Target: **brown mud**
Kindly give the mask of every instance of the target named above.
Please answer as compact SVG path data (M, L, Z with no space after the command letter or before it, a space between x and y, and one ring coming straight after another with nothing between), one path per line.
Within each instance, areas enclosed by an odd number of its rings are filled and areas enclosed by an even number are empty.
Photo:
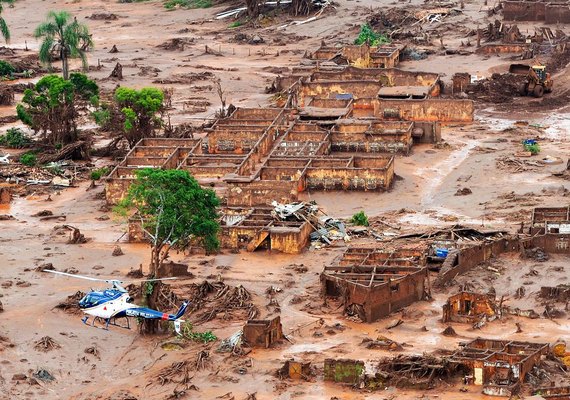
M458 343L479 337L548 342L567 336L570 326L567 316L554 320L510 316L473 331L470 325L451 324L457 336L442 335L448 324L441 323L442 304L465 282L482 291L494 287L498 296L512 296L524 284L527 295L508 304L543 312L536 293L540 286L567 283L567 260L555 256L543 263L504 256L491 262L498 275L481 266L458 278L455 286L433 292L433 301L416 303L374 324L358 323L323 305L318 274L348 246L342 240L320 250L308 250L297 256L264 252L211 255L173 253L172 260L188 264L193 277L173 283L174 290L183 295L185 285L221 279L230 286L244 285L263 318L279 315L290 341L271 349L255 349L241 358L214 351L220 341L207 345L188 343L183 346L162 346L173 337L142 337L133 320L131 330L114 327L108 331L83 325L78 315L55 308L76 292L89 290L90 284L35 271L40 264L51 263L59 272L72 268L85 275L123 278L131 270L148 264L149 252L146 246L124 242L125 223L110 211L102 211L101 187L87 191L88 181L53 194L49 203L44 195L29 191L26 197L18 197L0 211L15 218L0 222L0 299L4 308L0 315L0 399L164 399L186 390L187 398L213 399L224 398L244 399L254 392L257 399L487 399L477 387L443 383L435 390L419 391L389 388L380 392L366 393L323 381L322 366L325 358L349 358L365 360L367 367L394 353L384 349L367 349L361 341L384 336L404 345L402 355L456 349ZM201 123L214 116L219 103L214 81L219 78L230 105L255 107L271 105L270 95L263 94L278 72L297 65L305 50L317 49L321 41L350 43L358 33L359 24L373 16L369 8L388 5L372 1L339 1L314 22L280 29L291 16L268 17L255 27L227 28L232 19L214 20L214 14L227 8L166 11L159 0L139 3L25 0L2 12L12 31L11 47L36 51L38 46L31 32L51 9L67 9L90 27L96 47L89 55L91 73L103 88L111 91L119 82L107 79L117 62L123 65L121 86L174 88L172 123ZM446 146L417 145L409 157L396 157L396 172L400 177L390 192L305 192L305 200L315 200L330 215L346 219L359 210L403 226L405 230L419 230L458 223L515 232L521 221L529 221L532 207L568 204L568 181L551 175L565 166L540 162L546 155L567 160L570 152L567 94L570 88L566 65L558 62L554 94L540 99L515 97L499 105L479 101L474 125L444 126L442 134ZM439 72L447 83L455 71L488 77L508 70L509 57L449 54L433 45L422 45L433 51L427 59L403 61L402 69ZM490 21L479 2L465 2L465 10L429 28L433 37L443 34L444 47L457 49L469 31ZM312 382L280 381L274 374L290 357L314 364L320 372ZM41 221L31 215L46 209L66 217L65 224L79 228L89 242L68 245L66 235L57 235L56 220ZM196 324L197 331L212 330L219 339L226 338L241 329L245 319L215 319ZM520 151L522 139L539 138L542 152L521 168L506 161ZM45 369L56 379L52 383L30 378L38 369ZM264 38L261 44L234 40L239 33ZM203 369L191 365L202 351L210 353ZM267 288L281 288L273 296L280 308L268 305ZM2 106L0 117L14 115L14 106ZM176 372L165 380L163 371L176 364ZM112 251L119 242L124 255L115 258ZM388 331L386 326L400 318L404 323ZM533 28L531 23L520 23L521 32ZM472 194L454 196L466 187ZM368 239L355 239L351 244L369 243ZM422 2L414 0L411 5L420 7ZM3 124L2 130L19 123ZM305 271L295 268L303 263Z

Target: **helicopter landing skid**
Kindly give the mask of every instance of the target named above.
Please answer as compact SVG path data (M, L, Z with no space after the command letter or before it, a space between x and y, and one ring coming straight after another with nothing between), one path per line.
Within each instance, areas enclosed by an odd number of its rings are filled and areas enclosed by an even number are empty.
M127 325L125 326L117 323L117 318L109 318L107 319L99 317L94 317L91 323L89 324L88 322L89 316L85 316L82 320L83 323L92 327L105 330L108 330L109 326L109 325L114 326L115 326L126 329L130 329L130 323L128 317L123 317L126 319ZM100 321L104 321L105 325L105 327L103 327L95 326L95 322L99 320Z

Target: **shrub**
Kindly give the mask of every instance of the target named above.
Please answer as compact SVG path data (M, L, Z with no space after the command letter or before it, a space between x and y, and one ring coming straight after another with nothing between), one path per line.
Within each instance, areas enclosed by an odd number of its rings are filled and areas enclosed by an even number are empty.
M30 138L19 128L11 128L7 130L5 135L0 136L0 145L11 148L20 149L28 146L31 142Z
M359 226L369 226L369 222L368 218L364 212L363 211L359 211L359 212L353 215L350 221L352 223Z
M106 176L109 172L109 168L107 167L104 167L96 169L92 171L91 170L90 178L95 181L101 179L101 177Z
M382 44L388 43L391 41L387 37L381 34L374 31L369 24L361 25L361 29L359 35L354 43L358 45L361 45L368 42L370 46L378 46Z
M24 165L29 166L33 166L35 165L37 161L37 157L35 153L31 152L27 152L27 153L21 155L20 158L20 162Z
M11 76L15 71L14 67L9 63L3 60L0 60L0 76L4 77Z
M110 110L104 106L103 107L95 111L91 114L96 124L100 126L103 130L107 130L109 126L109 124L111 120Z

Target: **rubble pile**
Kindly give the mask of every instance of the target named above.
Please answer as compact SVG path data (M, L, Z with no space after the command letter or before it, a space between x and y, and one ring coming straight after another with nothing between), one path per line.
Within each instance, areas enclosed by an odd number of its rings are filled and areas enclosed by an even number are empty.
M516 173L537 170L535 169L544 167L544 165L536 161L528 160L513 156L508 156L506 157L501 157L496 159L496 167L499 169L508 171L512 173Z
M55 308L60 309L68 313L73 314L77 314L81 313L81 311L78 304L81 299L85 296L85 293L81 291L78 291L72 295L68 296L65 300L56 305Z
M283 221L288 221L295 220L308 222L312 227L314 231L310 234L310 238L313 248L321 248L323 244L328 245L332 244L336 240L343 240L346 242L350 241L350 237L347 233L347 230L343 222L327 215L313 202L300 202L287 204L283 204L273 201L272 204L273 208L272 215L276 220Z
M44 336L35 343L34 348L39 351L46 352L48 352L52 350L57 349L61 347L54 339L48 336Z
M188 298L192 299L191 307L193 323L200 324L217 318L221 318L225 320L244 319L255 319L259 313L258 308L254 305L251 293L241 285L235 286L228 285L222 282L210 282L206 280L199 284L192 284L179 289L173 290L176 294L176 300L179 298Z
M520 89L526 80L525 76L507 73L508 74L494 74L489 78L478 81L468 87L466 91L470 98L482 101L494 103L506 103L511 102L518 96L520 96Z
M385 386L387 385L399 387L430 388L435 387L439 379L446 379L452 376L455 371L452 365L448 363L445 358L428 355L399 355L392 358L387 358L381 359L377 366L377 371L374 377L370 379L367 386L372 387L381 383Z

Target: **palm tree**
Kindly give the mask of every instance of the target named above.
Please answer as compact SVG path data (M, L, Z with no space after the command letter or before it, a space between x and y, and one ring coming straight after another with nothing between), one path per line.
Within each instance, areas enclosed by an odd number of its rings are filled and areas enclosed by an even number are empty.
M88 67L87 62L86 51L93 47L93 42L86 25L78 23L76 17L70 23L71 15L65 11L56 12L50 11L47 16L47 21L40 24L35 30L34 35L37 38L44 38L40 47L39 56L40 61L51 68L52 55L59 55L62 61L63 78L67 80L69 76L68 58L81 58L84 70Z
M0 33L4 38L6 42L9 42L10 38L10 33L7 25L5 20L0 16ZM2 13L3 9L2 3L12 4L14 0L0 0L0 14Z

